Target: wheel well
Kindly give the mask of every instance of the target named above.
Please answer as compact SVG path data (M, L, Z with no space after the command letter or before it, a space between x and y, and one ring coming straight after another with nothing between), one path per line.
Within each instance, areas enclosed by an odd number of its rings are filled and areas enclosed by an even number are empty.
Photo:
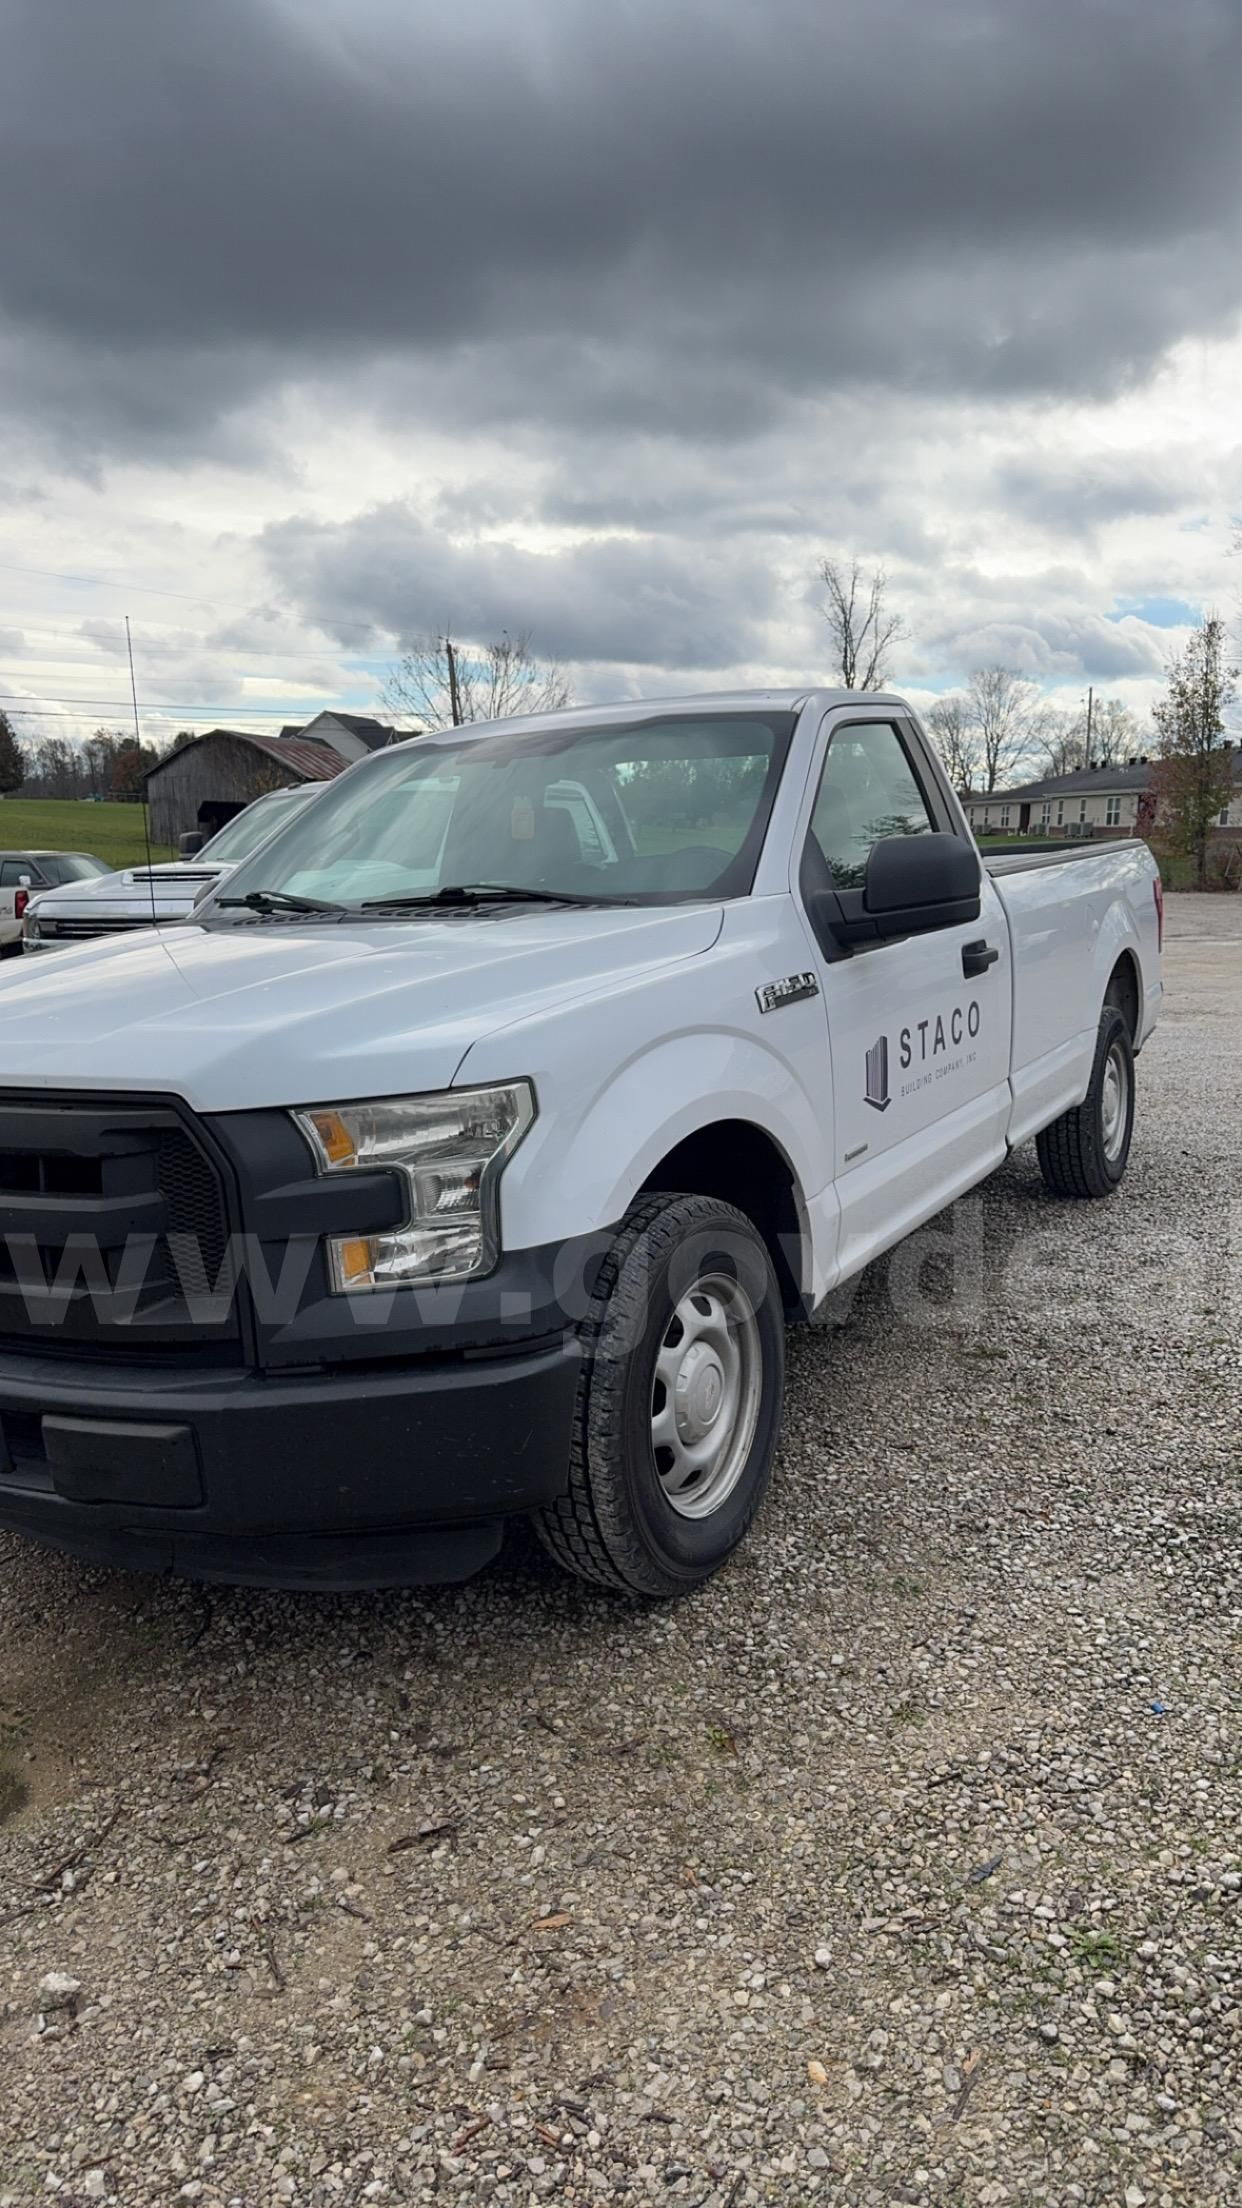
M669 1151L643 1182L643 1191L711 1196L735 1206L752 1220L768 1247L778 1279L787 1318L805 1315L800 1273L802 1228L794 1174L782 1152L763 1130L745 1121L729 1120L698 1130Z
M1139 1038L1140 1012L1140 987L1138 971L1133 955L1127 951L1119 957L1110 976L1105 1001L1116 1004L1127 1020L1133 1045L1137 1049Z

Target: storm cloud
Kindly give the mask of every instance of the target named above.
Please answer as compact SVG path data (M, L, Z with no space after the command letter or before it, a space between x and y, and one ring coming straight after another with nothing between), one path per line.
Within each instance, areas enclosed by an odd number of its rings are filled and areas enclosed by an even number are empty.
M220 0L190 8L154 0L19 0L7 10L0 89L0 293L7 330L0 374L23 403L135 446L204 431L257 389L389 360L415 370L406 403L496 419L593 421L703 436L753 430L796 394L857 382L960 392L1104 390L1142 372L1175 336L1220 326L1240 303L1242 17L1230 0L1040 0L885 0L834 8L815 0L640 0L620 11L586 0L346 8L317 0Z
M664 674L816 671L823 646L812 586L817 553L835 544L887 562L913 629L908 669L933 685L986 656L1005 656L1047 681L1153 679L1164 641L1121 606L1164 593L1200 602L1204 563L1184 531L1242 488L1233 433L1134 411L1191 343L1229 347L1242 309L1242 8L1229 0L679 0L484 0L469 9L440 0L8 1L0 45L0 463L50 508L57 531L44 565L82 566L70 514L119 533L118 478L126 480L123 545L107 562L216 598L282 607L308 665L323 641L380 653L446 622L481 636L520 628L603 688ZM188 708L191 673L210 665L214 688L238 687L208 625L167 678ZM1072 592L1046 580L1062 539L1085 563ZM1153 528L1183 533L1153 567Z
M565 661L677 669L730 665L759 653L777 589L770 566L753 551L733 549L728 555L611 535L555 552L535 552L501 541L458 547L401 504L364 513L345 525L317 525L296 517L269 530L263 542L270 561L307 615L348 642L367 620L406 650L429 633L446 630L471 638L528 633Z

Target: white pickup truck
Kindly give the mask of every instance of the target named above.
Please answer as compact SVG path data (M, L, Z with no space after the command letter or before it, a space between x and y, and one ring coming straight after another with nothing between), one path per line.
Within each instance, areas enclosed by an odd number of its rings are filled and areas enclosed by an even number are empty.
M385 750L353 767L226 881L187 926L78 950L0 986L0 1523L89 1557L268 1584L359 1586L467 1576L495 1555L507 1517L527 1513L564 1566L605 1586L671 1596L707 1577L746 1535L769 1481L781 1423L785 1325L1036 1137L1045 1181L1064 1197L1108 1197L1125 1171L1134 1113L1134 1060L1160 1010L1161 885L1138 841L981 858L931 747L899 698L815 690L676 700L474 726Z
M317 794L319 785L266 792L242 809L190 858L112 872L99 866L92 878L66 873L52 878L62 884L31 895L24 904L20 935L20 949L29 955L63 950L102 937L112 938L139 929L176 924L188 918L197 900L233 866L250 857L292 811Z

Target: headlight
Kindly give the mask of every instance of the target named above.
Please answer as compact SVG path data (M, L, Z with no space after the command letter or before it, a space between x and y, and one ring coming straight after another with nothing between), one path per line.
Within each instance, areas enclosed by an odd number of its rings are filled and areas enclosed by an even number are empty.
M385 1166L399 1173L407 1190L408 1218L401 1227L366 1236L329 1238L327 1245L334 1291L348 1293L478 1275L490 1270L498 1256L497 1185L501 1171L536 1114L531 1084L520 1081L502 1086L312 1109L293 1113L324 1175Z
M28 908L22 924L22 938L24 942L36 941L40 939L41 932L37 914L33 908Z

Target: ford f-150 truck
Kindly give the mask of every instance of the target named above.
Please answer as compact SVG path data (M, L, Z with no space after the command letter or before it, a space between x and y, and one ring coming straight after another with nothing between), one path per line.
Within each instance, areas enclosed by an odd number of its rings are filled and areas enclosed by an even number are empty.
M552 1554L585 1578L650 1596L677 1594L716 1569L746 1535L768 1485L781 1423L785 1326L1036 1137L1044 1181L1066 1198L1107 1198L1125 1173L1134 1113L1134 1061L1160 1010L1161 882L1141 842L980 855L932 748L899 698L814 689L625 705L457 729L389 749L354 766L223 883L187 925L75 950L0 985L0 1523L84 1556L259 1583L358 1586L467 1576L496 1554L506 1518L529 1513Z

